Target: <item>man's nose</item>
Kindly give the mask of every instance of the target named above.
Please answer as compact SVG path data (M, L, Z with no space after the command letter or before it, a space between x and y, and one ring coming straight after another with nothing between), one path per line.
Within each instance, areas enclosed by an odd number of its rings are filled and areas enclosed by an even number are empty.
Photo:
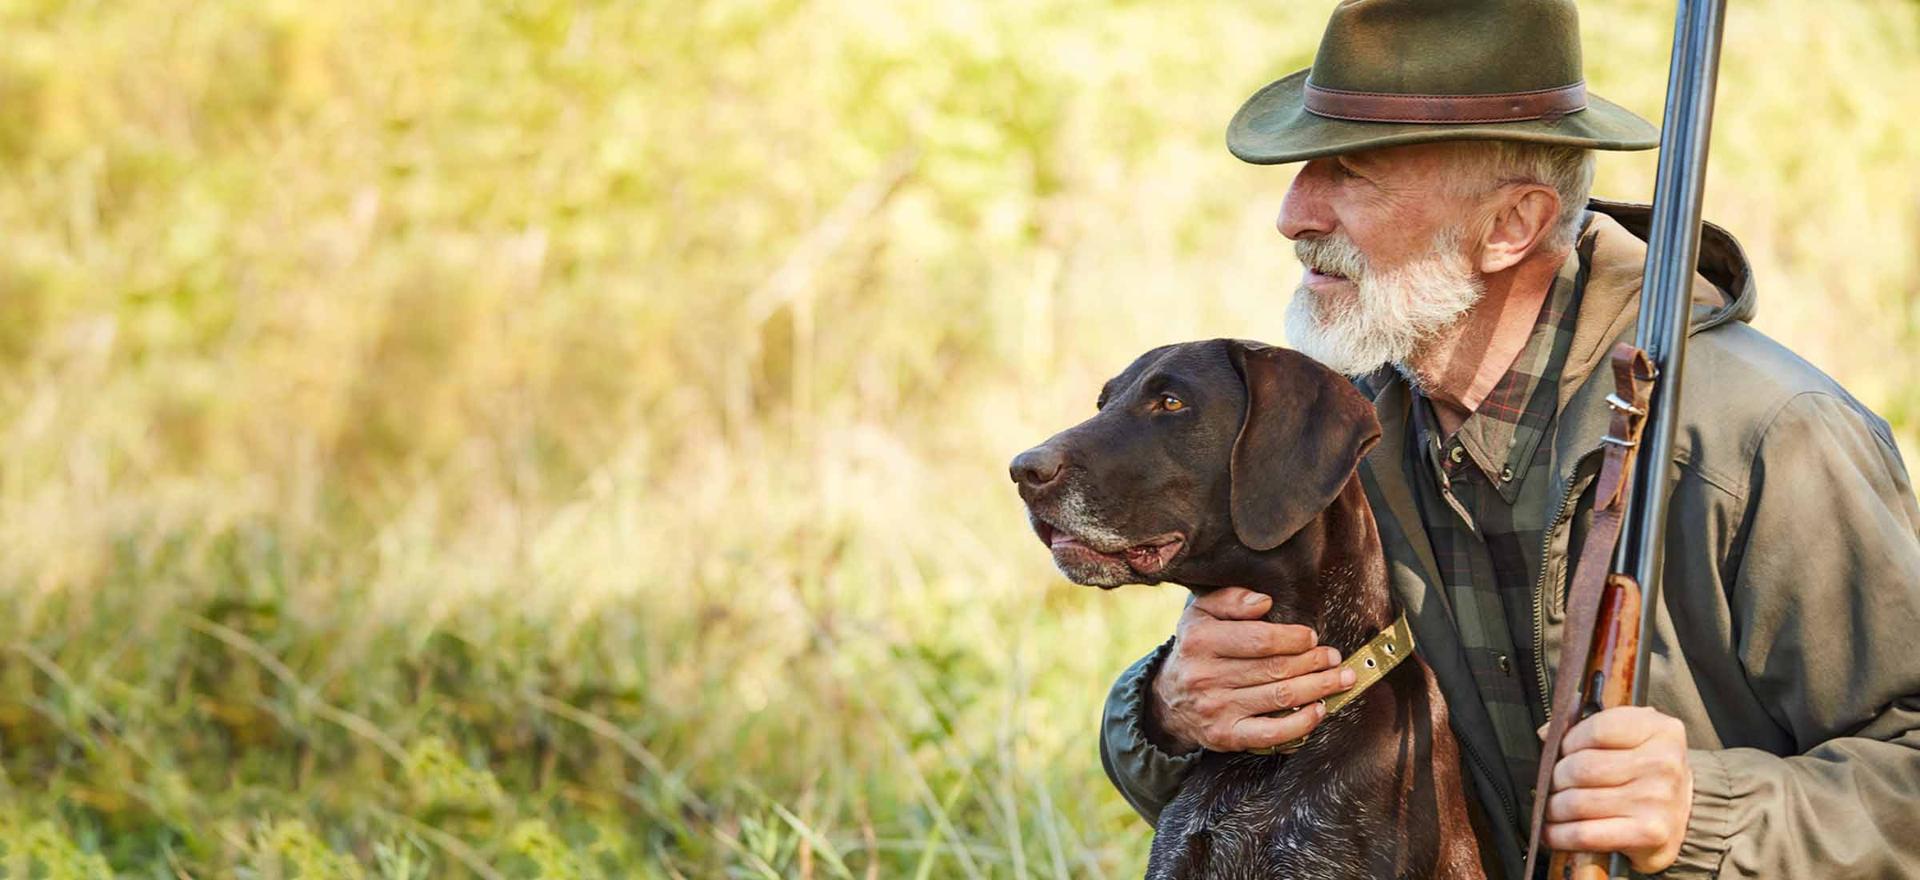
M1011 479L1026 489L1040 489L1058 479L1065 469L1066 457L1057 447L1047 444L1022 452L1012 460L1009 470Z
M1316 159L1310 161L1299 170L1290 186L1276 221L1277 230L1289 240L1327 235L1333 231L1334 223L1326 198L1326 165L1331 159Z

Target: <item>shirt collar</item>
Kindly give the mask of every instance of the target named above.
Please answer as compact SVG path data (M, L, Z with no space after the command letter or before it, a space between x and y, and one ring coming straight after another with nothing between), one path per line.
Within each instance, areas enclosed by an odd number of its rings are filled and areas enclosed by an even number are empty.
M1539 312L1531 334L1511 366L1452 438L1443 438L1429 412L1417 412L1415 422L1421 442L1445 476L1450 477L1470 460L1509 503L1513 503L1536 449L1549 430L1556 412L1558 381L1570 344L1584 273L1583 261L1576 251L1563 263ZM1431 402L1421 396L1414 409L1430 410ZM1463 461L1453 461L1453 444L1461 446Z

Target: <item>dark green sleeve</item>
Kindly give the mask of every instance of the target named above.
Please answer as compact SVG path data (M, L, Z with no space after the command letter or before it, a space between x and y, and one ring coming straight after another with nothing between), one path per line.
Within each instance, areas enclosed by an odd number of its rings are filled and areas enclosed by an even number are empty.
M1920 877L1920 518L1909 479L1884 424L1837 396L1808 392L1787 403L1766 431L1753 468L1744 554L1730 574L1729 597L1739 656L1752 691L1800 752L1783 756L1752 748L1693 751L1694 808L1680 860L1662 876L1687 878Z
M1105 771L1116 788L1149 824L1156 824L1161 810L1174 796L1200 752L1179 756L1170 755L1152 742L1145 730L1149 708L1147 688L1173 643L1170 639L1123 672L1113 686L1106 702L1100 741L1100 753Z

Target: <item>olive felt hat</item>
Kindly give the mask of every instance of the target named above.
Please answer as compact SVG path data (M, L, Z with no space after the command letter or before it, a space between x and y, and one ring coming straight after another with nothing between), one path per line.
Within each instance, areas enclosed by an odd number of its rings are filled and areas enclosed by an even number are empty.
M1232 154L1254 164L1276 164L1377 147L1449 140L1500 139L1613 150L1639 150L1657 147L1658 129L1632 112L1588 92L1583 76L1577 11L1573 0L1342 0L1334 10L1312 66L1267 85L1245 102L1228 125L1227 142Z

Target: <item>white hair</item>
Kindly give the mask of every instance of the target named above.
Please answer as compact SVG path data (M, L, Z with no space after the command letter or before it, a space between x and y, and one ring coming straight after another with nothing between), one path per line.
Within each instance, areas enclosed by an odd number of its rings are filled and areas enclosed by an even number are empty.
M1425 343L1452 327L1484 295L1484 287L1462 249L1465 227L1456 226L1437 234L1428 253L1391 270L1373 271L1357 247L1341 233L1295 241L1296 254L1305 267L1345 277L1358 289L1352 297L1321 297L1303 283L1297 290L1286 311L1286 336L1291 346L1344 375L1363 376L1388 363L1405 370Z
M1554 249L1569 249L1574 245L1590 192L1595 168L1594 152L1590 149L1560 145L1498 140L1459 142L1460 158L1474 171L1457 177L1459 195L1478 198L1497 186L1513 183L1533 183L1551 187L1559 195L1560 207L1552 232L1543 244Z

